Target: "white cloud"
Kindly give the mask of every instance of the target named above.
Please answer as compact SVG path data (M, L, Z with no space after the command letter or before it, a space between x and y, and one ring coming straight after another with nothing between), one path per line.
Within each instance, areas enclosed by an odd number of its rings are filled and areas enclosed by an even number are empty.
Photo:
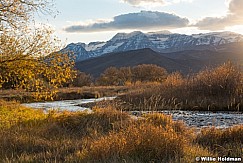
M234 32L238 33L243 34L243 25L238 25L234 26L226 27L225 30Z
M152 4L157 5L164 5L165 3L165 1L163 0L121 0L124 2L130 4L134 6L144 6Z
M189 22L188 18L183 18L173 14L161 12L143 11L142 11L138 13L133 13L125 14L114 17L112 21L106 22L96 22L91 24L87 24L73 25L69 26L64 29L67 32L80 32L84 33L89 32L96 32L113 30L126 29L143 30L154 29L165 28L170 29L184 27L188 26Z
M197 22L195 25L196 26L200 29L207 29L214 30L225 29L225 27L237 25L243 25L243 12L242 8L243 4L243 0L226 0L226 2L228 5L228 12L226 16L220 17L207 17Z
M195 0L172 0L172 3L177 3L186 2L191 3ZM167 2L171 2L171 0L167 0Z
M122 2L130 4L133 6L146 7L150 6L154 7L167 5L176 3L187 2L192 2L195 0L121 0Z

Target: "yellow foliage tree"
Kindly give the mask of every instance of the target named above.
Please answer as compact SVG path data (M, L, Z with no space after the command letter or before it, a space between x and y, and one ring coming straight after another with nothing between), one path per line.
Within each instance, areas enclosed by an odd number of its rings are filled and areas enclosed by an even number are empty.
M50 27L44 26L37 28L35 27L34 18L34 13L39 11L49 13L52 11L48 8L52 3L45 0L1 0L0 5L0 88L21 88L25 90L33 92L36 98L41 99L51 99L55 95L56 89L75 77L75 72L73 69L74 63L67 55L55 53L60 49L60 42L57 38L53 36L53 32Z

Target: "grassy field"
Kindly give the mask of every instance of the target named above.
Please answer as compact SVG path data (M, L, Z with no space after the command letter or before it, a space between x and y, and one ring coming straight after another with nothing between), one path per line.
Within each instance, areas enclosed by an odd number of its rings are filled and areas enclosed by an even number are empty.
M93 113L77 112L59 112L51 111L46 115L40 110L36 110L24 107L15 102L8 102L0 100L0 117L1 121L0 128L0 160L4 162L95 162L117 163L119 162L139 163L146 162L194 162L197 156L220 156L243 157L242 149L243 137L243 126L238 126L224 130L212 128L201 129L201 132L197 132L192 128L188 128L181 122L176 122L172 121L171 117L161 114L149 114L137 119L124 112L118 111L113 108L100 109L96 108Z

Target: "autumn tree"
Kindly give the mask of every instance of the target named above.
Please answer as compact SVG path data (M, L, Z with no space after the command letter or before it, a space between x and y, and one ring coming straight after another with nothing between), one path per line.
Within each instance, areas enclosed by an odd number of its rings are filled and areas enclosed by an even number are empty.
M75 77L72 83L73 86L79 87L86 86L90 86L92 83L92 76L89 74L83 73L85 72L79 72L78 70L76 78Z
M133 81L136 82L136 81L147 82L161 82L165 80L167 75L167 71L163 68L156 65L148 64L141 64L143 65L139 65L132 68Z
M132 72L131 67L122 67L118 70L120 70L120 75L119 75L121 83L124 85L127 83L131 83L132 81Z
M0 5L0 88L21 88L25 90L32 91L36 98L52 98L56 91L55 89L72 79L76 72L72 69L74 64L67 55L55 53L60 49L60 42L57 38L53 36L53 31L47 26L36 27L35 24L33 15L37 12L48 14L51 13L50 7L52 3L46 0L1 0Z
M114 85L116 86L121 85L125 85L127 81L128 82L132 82L134 83L138 81L143 82L161 82L165 80L167 76L167 71L163 68L155 65L149 64L143 64L131 68L129 67L120 67L122 68L111 67L107 68L100 76L97 80L97 84L100 85Z
M169 74L163 84L168 87L180 86L181 85L185 82L184 81L182 74L178 72L174 72L170 74Z
M102 85L106 86L111 85L116 85L114 86L120 85L120 72L118 68L114 67L110 67L106 69L100 76L97 80L96 82L98 85Z
M51 1L43 0L1 0L0 5L0 16L1 26L5 28L17 28L25 26L27 22L33 19L33 12L39 12L37 11L44 12L51 12L50 7L53 3ZM48 6L49 4L49 8Z

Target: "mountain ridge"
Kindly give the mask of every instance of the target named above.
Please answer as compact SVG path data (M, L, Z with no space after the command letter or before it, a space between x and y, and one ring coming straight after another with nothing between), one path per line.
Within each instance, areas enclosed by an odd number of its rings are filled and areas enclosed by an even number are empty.
M204 33L188 35L175 33L171 33L168 31L164 31L144 33L140 31L135 31L130 33L118 33L109 40L105 42L91 42L87 44L83 43L73 43L69 44L63 49L59 52L65 53L72 54L76 57L76 61L80 61L95 57L97 57L107 53L120 52L148 48L160 53L168 53L189 50L202 50L223 51L227 50L227 45L233 43L243 43L243 35L237 33L231 32L218 32Z

